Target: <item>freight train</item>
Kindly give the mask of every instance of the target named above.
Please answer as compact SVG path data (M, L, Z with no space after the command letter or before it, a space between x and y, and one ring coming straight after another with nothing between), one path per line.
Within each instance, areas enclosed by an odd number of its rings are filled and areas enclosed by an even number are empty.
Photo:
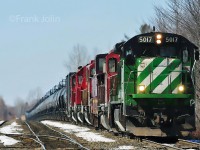
M114 131L132 134L136 136L154 136L158 137L185 136L191 131L195 131L195 83L194 70L196 61L199 60L199 54L198 47L184 37L180 35L170 33L153 32L137 35L125 42L117 43L109 53L105 54L99 54L85 66L80 66L76 72L72 72L67 75L65 79L52 89L43 97L38 102L32 109L26 112L27 119L55 119L71 121L77 124L84 124L91 125L97 128L104 128L110 131Z

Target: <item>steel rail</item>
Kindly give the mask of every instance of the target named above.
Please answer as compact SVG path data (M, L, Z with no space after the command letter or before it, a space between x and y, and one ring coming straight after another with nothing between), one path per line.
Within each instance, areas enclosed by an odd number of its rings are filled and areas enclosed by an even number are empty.
M157 143L157 142L145 139L142 139L142 142L150 143L151 144L162 147L166 148L170 150L182 150L182 148L174 147L175 146L166 145L161 143Z
M178 139L178 143L185 143L189 145L192 145L198 148L199 150L200 148L200 143L190 141L182 139Z
M0 127L1 126L8 121L3 121L0 123Z
M81 148L85 150L90 150L90 149L85 147L81 144L75 140L71 138L65 134L63 134L63 133L56 130L55 130L49 126L44 124L44 125L53 131L58 133L65 137L66 139L73 143L77 145Z
M36 135L27 122L25 120L25 122L29 129L33 134L33 135L37 138L33 140L40 144L43 150L47 150L46 149L44 145L37 135ZM36 139L37 139L37 140L36 141Z

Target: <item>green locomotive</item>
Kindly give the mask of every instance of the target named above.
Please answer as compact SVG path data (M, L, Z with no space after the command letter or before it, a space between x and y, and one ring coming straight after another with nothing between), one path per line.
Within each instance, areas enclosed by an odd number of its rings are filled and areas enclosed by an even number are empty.
M120 61L115 61L117 68L116 75L109 78L110 86L109 96L108 111L104 111L105 116L107 121L102 121L104 125L112 129L116 128L120 131L129 132L139 136L186 136L190 130L191 131L195 130L195 87L194 68L196 60L199 60L199 54L197 46L196 46L181 35L166 33L153 32L149 33L138 35L125 42L116 44L113 54L120 54Z

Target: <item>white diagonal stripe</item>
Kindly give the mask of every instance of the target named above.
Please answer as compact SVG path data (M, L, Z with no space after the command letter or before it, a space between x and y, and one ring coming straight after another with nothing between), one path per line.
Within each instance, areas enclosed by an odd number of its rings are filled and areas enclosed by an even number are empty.
M152 93L162 93L175 79L175 78L181 73L176 71L180 71L182 66L181 63L177 68L166 77L163 81L164 82L162 82L154 89ZM170 76L171 78L171 83L169 83L170 81ZM178 92L173 91L173 94L175 92L176 93Z
M148 59L144 59L138 67L138 77L141 73L141 72L145 70L145 68L156 58L150 58Z
M179 93L178 92L178 87L176 87L173 91L172 93L175 94Z
M157 66L159 67L156 67L153 71L153 75L152 73L148 73L150 74L139 84L144 85L145 85L146 88L152 81L153 83L153 80L157 78L161 73L164 69L167 69L165 68L175 60L173 59L165 59Z

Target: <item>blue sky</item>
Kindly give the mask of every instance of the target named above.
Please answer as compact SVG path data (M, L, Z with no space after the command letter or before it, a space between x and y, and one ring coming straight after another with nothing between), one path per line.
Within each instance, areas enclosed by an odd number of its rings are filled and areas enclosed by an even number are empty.
M30 91L39 87L42 90L43 94L65 77L68 72L64 65L73 46L77 44L84 45L87 49L87 53L92 54L95 48L96 49L101 52L107 52L112 48L114 44L122 40L125 32L130 37L139 33L139 28L142 23L147 22L154 16L153 6L156 4L165 5L165 1L155 0L103 0L99 1L89 0L51 0L53 1L45 0L21 0L15 1L8 0L4 1L1 1L0 8L0 94L8 105L13 105L18 97L26 100L27 96Z

